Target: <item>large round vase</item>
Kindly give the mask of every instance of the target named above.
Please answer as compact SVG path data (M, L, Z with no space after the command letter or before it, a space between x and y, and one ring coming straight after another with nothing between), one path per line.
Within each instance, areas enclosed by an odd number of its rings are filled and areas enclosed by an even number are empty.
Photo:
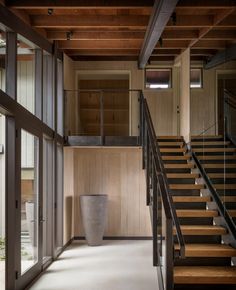
M80 195L80 203L81 215L86 239L89 246L98 246L102 244L107 218L107 202L108 198L107 195Z

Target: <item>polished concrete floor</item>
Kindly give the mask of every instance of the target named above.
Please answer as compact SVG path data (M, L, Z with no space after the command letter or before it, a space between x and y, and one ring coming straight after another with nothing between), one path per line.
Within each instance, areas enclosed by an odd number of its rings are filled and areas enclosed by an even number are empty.
M158 290L157 275L156 269L152 265L152 241L104 241L104 245L97 247L89 247L83 242L75 242L62 254L58 260L54 262L35 284L29 289L34 290L108 290Z

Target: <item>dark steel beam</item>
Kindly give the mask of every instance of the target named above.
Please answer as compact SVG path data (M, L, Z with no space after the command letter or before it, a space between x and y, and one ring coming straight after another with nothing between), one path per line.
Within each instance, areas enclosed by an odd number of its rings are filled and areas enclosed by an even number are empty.
M39 47L43 49L49 53L52 53L52 44L45 38L39 34L35 31L28 25L19 18L12 12L7 8L4 6L0 4L0 19L1 23L13 31L20 34L32 42Z
M144 68L156 45L162 33L176 6L178 2L178 0L156 0L153 8L152 12L146 32L143 44L140 52L139 59L139 68Z
M210 69L222 64L223 64L232 60L236 60L236 44L235 44L220 52L213 56L209 62L205 65L205 69Z

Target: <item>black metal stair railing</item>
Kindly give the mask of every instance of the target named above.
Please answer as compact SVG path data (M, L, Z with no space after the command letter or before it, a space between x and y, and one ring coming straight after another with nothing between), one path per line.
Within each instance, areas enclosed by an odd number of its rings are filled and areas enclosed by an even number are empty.
M224 219L225 223L224 223L235 242L236 242L236 226L222 201L219 195L215 189L213 184L207 174L196 155L190 147L190 152L196 165L202 176L208 189L209 190L212 197L217 206L219 212L222 218Z
M185 258L185 244L179 221L173 201L162 159L148 105L141 91L140 96L140 144L142 147L143 155L143 167L146 171L147 197L147 204L150 209L153 233L153 265L159 267L163 281L163 289L169 290L173 288L174 281L173 280L174 272L173 270L175 258ZM175 250L174 240L174 236L176 236L178 246Z

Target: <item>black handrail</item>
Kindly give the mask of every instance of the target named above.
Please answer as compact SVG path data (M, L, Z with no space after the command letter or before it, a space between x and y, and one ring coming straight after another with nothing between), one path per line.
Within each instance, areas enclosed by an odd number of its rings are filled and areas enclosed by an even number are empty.
M216 203L221 216L224 218L226 226L228 230L231 234L235 241L236 241L236 227L231 217L223 203L219 195L215 189L204 168L203 168L196 155L191 148L191 154L207 186L213 198Z
M152 150L153 156L152 156L154 163L155 174L160 187L160 191L162 199L166 217L167 219L171 219L175 226L177 239L179 246L178 258L185 258L185 244L180 225L177 215L172 196L169 186L163 162L158 144L156 135L155 131L148 106L147 102L142 93L141 92L140 100L141 104L141 108L143 116L142 116L141 120L144 124L141 124L141 137L145 136L144 127L146 123L146 133L150 138L150 145ZM142 144L144 148L145 148L145 144Z

